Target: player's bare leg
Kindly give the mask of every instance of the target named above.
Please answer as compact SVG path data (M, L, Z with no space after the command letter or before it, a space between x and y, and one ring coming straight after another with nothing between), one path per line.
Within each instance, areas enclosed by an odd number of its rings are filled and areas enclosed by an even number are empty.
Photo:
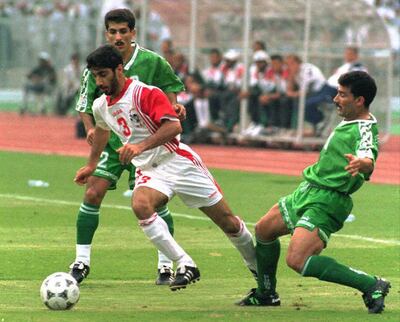
M256 278L256 270L257 268L254 245L253 239L244 222L238 217L234 215L223 197L222 199L212 206L199 208L200 210L206 214L211 220L221 228L240 253L246 265Z
M167 224L159 217L155 211L156 208L168 202L167 196L154 189L146 187L138 187L134 192L132 199L132 208L144 233L156 247L170 259L177 263L177 268L174 281L171 282L170 289L174 291L181 288L185 288L187 285L200 279L200 273L193 259L182 249L169 232Z

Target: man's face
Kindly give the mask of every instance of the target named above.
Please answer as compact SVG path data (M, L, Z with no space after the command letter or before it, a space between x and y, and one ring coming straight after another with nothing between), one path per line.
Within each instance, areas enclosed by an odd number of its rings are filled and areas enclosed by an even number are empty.
M278 73L282 71L283 67L283 61L282 61L278 59L272 59L271 64L272 70L276 73Z
M258 61L255 62L255 63L257 67L257 70L260 71L264 71L267 67L268 65L266 61L262 60Z
M235 66L236 62L235 60L225 59L226 66L229 68L233 68Z
M357 60L358 56L356 52L352 49L350 48L346 48L344 54L344 60L347 62L352 62Z
M130 30L126 22L123 23L109 22L105 35L108 43L116 47L121 53L123 55L131 50L131 43L135 38L136 33L134 29Z
M96 85L103 92L107 95L111 96L115 96L116 95L119 88L118 85L118 80L116 74L117 73L110 68L93 68L90 70L94 77L95 77Z
M287 58L286 60L286 64L289 72L293 75L297 75L299 73L300 69L300 65L295 59L291 58Z
M222 57L217 53L211 53L209 57L211 65L213 66L217 66L221 63Z
M344 118L344 120L349 121L357 119L361 115L364 110L364 97L356 97L351 93L350 88L339 85L337 94L333 100L337 107L337 111L338 115Z

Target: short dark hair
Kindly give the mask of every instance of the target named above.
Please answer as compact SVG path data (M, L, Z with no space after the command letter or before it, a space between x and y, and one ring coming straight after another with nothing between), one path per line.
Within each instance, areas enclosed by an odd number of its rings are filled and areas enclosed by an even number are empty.
M110 45L105 45L98 48L88 55L86 60L88 69L95 68L110 68L114 70L118 67L119 64L123 65L123 59L119 51L114 47Z
M346 46L346 48L344 49L353 51L354 54L358 55L359 53L359 47L358 47L354 45L348 45L350 46Z
M375 80L366 72L362 71L353 71L344 74L339 77L338 83L342 86L349 88L354 97L364 97L365 102L364 105L368 109L375 97L377 92L377 88Z
M261 49L262 50L266 51L266 43L264 41L260 40L255 40L253 44L255 45L257 44Z
M115 9L110 11L105 15L104 21L106 30L108 30L109 24L111 22L119 23L123 23L126 22L131 31L135 28L136 19L132 11L128 9Z
M271 60L278 60L282 62L283 60L283 56L279 54L275 54L270 56Z
M290 54L286 56L286 59L291 59L295 61L296 63L301 64L302 64L302 59L296 54Z
M209 50L209 54L216 54L220 56L221 56L221 51L217 48L212 48Z

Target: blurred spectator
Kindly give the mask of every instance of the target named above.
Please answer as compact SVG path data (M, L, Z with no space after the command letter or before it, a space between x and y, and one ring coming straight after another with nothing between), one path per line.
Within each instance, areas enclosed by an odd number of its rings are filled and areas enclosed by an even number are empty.
M0 37L1 41L0 52L0 68L6 67L11 62L12 52L12 44L13 42L11 29L9 25L0 20ZM10 5L0 1L0 18L5 18L11 16L13 13L12 9Z
M59 50L59 48L62 48L63 44L68 43L69 37L70 36L67 30L65 30L65 26L67 22L68 6L64 1L56 0L58 1L54 1L53 7L49 7L48 10L49 19L48 20L48 37L50 52L53 61L58 62L64 62L68 60L67 52L64 50Z
M396 12L395 10L396 8L393 2L391 1L387 1L377 0L375 1L375 5L377 8L377 13L386 21L390 21L396 18ZM399 6L399 4L396 5Z
M167 39L171 39L171 33L170 29L164 22L161 17L158 13L154 11L150 11L148 19L148 30L147 28L148 36L148 40L147 47L155 51L160 52L161 42Z
M20 113L23 114L28 111L29 106L29 102L32 94L36 98L35 103L37 105L37 109L43 114L47 113L46 112L46 98L51 98L57 85L57 78L56 71L51 62L50 55L46 52L41 52L39 55L38 65L31 70L27 76L27 81L25 85L23 91L23 104L20 110Z
M266 77L266 81L261 88L262 92L259 98L259 102L262 108L266 113L266 123L267 129L266 134L272 134L279 130L287 130L291 128L292 112L292 105L289 99L286 95L288 78L288 71L285 67L283 57L280 55L271 55L271 67L267 69Z
M116 9L125 8L130 9L130 6L129 1L123 0L103 0L102 3L100 11L100 16L103 17L107 14L106 13L112 10Z
M172 39L171 34L170 28L165 24L159 13L152 10L150 10L148 14L147 25L146 43L146 47L161 54L161 45L164 40ZM139 8L134 11L136 19L140 20L141 16L141 12Z
M256 51L253 56L253 60L256 68L251 71L250 78L249 107L251 122L243 134L253 136L260 134L276 134L280 128L289 129L291 125L292 108L286 95L288 72L284 66L283 57L279 55L274 55L270 58L268 54L264 51Z
M270 92L270 83L267 77L267 73L268 65L270 62L270 58L268 54L263 50L257 50L253 55L253 63L250 68L249 92L241 92L240 97L244 98L248 97L249 102L248 109L250 116L251 121L248 127L244 130L243 135L249 135L254 136L260 134L263 129L262 121L261 116L261 111L259 102L259 98L262 92L266 90ZM268 120L270 119L268 116Z
M334 73L327 81L331 86L336 88L338 85L338 80L341 75L348 72L353 71L367 71L367 68L360 62L359 57L359 48L356 46L347 46L344 51L344 64L339 67Z
M4 18L5 17L9 17L16 13L16 9L13 5L12 7L12 3L4 1L0 1L0 17Z
M288 81L287 96L292 98L294 101L294 105L297 111L298 103L298 99L300 95L300 90L304 85L306 96L306 98L320 91L325 83L325 78L320 69L316 66L310 63L303 63L300 57L294 54L291 54L286 57L286 63L288 70ZM318 123L322 121L323 117L323 113L318 108L318 104L306 104L305 109L305 121L311 123L315 132Z
M253 47L253 52L260 51L267 51L267 48L265 42L260 40L256 40L255 42L254 40Z
M238 51L231 49L223 55L224 62L222 66L223 82L223 90L221 94L221 119L223 126L227 128L228 132L232 132L239 119L239 115L240 101L239 96L244 70L243 64L238 61L240 56Z
M59 92L57 100L56 109L56 113L59 115L65 115L70 110L73 105L75 101L76 95L79 89L80 85L80 78L83 68L80 62L80 57L78 53L73 53L71 57L70 63L63 69L62 87Z
M202 71L202 76L205 83L206 95L209 97L210 111L213 119L218 119L220 114L221 108L220 96L224 86L223 85L222 59L222 55L219 49L215 48L210 50L209 57L209 67L208 67Z
M173 61L173 59L175 52L172 40L170 39L166 39L162 41L161 46L161 56L163 56L168 62L172 67Z
M210 143L218 137L221 140L225 130L223 127L217 125L210 112L210 101L206 93L204 80L199 73L195 72L187 75L185 82L185 86L190 96L185 105L187 116L182 125L184 131L182 139L188 143Z
M171 65L176 75L177 75L183 82L188 74L189 70L187 60L184 54L180 52L176 52L173 56Z
M319 105L322 103L332 103L332 101L337 92L338 80L341 75L348 72L358 70L367 72L367 68L359 61L359 51L358 47L354 46L347 46L344 51L344 61L345 63L338 68L336 70L327 80L319 91L307 98L306 105Z

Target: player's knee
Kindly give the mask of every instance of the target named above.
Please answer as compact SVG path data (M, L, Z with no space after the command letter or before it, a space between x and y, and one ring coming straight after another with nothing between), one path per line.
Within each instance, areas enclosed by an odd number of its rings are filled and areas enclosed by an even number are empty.
M255 227L255 235L258 240L265 241L265 242L272 241L279 237L279 235L274 231L274 227L271 223L271 225L267 224L266 223L262 218L260 221L258 221Z
M305 259L301 255L294 251L288 251L286 258L286 263L290 268L299 273L301 273L302 270L305 262Z
M102 201L104 196L104 192L100 191L94 187L88 187L88 188L85 192L85 202L86 202L92 205L100 205Z
M155 212L154 208L150 203L148 200L142 199L134 199L132 203L132 209L134 213L139 220L142 220L150 218L154 213Z
M269 241L275 239L273 238L272 238L270 233L268 229L266 229L265 224L264 226L261 222L257 222L256 226L255 227L255 234L257 239L264 241Z

